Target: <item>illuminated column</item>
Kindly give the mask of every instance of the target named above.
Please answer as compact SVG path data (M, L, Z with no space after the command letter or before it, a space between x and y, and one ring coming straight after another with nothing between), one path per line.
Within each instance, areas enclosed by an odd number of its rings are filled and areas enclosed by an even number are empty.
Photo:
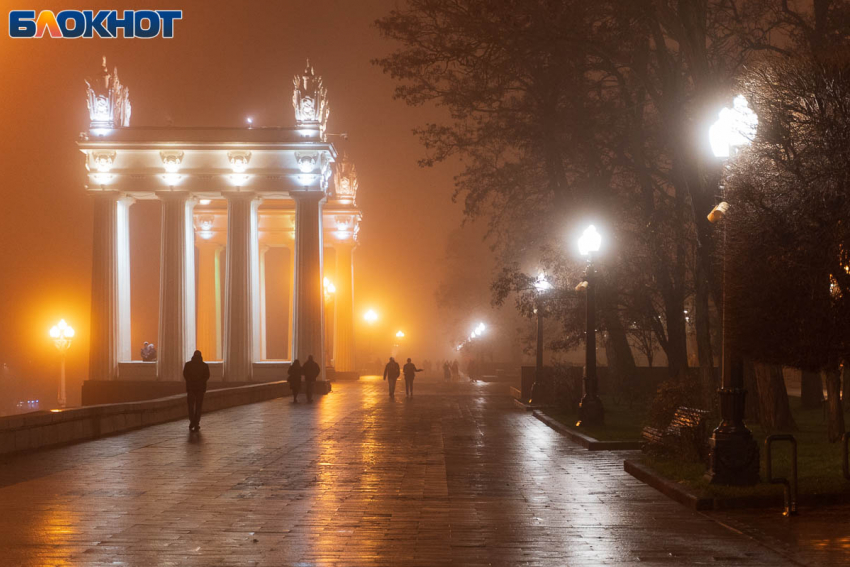
M220 360L221 328L220 318L221 314L220 302L221 298L221 287L219 266L221 246L216 243L200 239L197 243L199 253L198 266L198 279L197 349L201 351L205 360Z
M289 269L287 287L287 292L289 300L288 321L288 358L291 362L295 357L294 352L294 305L295 273L295 250L294 241L287 248L289 255Z
M266 276L265 272L266 256L270 246L264 245L259 247L259 326L260 348L260 360L267 360L267 332L266 309Z
M257 338L259 299L256 290L259 284L257 211L260 202L253 193L227 193L228 215L226 258L224 338L224 380L232 382L250 381L259 346Z
M346 241L335 243L336 257L336 279L334 339L334 352L335 370L342 372L356 371L354 351L353 291L353 257L354 242Z
M158 379L162 381L182 381L183 364L191 357L196 340L195 325L195 282L193 209L195 202L187 192L158 192L162 210L160 276L160 305L158 359Z
M90 348L89 372L91 380L112 380L117 378L119 361L131 361L130 331L129 208L134 201L117 193L105 192L94 194L94 208Z
M296 204L295 235L295 276L294 299L294 355L303 364L309 355L313 355L315 361L322 366L321 378L324 378L323 329L322 233L321 201L325 195L321 191L302 191L290 193Z

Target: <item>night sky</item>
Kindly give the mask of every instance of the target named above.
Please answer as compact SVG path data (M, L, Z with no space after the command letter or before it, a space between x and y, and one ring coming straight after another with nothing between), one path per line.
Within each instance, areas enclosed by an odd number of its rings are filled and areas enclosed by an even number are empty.
M340 150L347 150L360 173L358 203L364 214L355 261L355 325L362 326L362 312L373 305L382 315L381 337L404 328L412 356L436 357L448 355L434 299L448 234L461 224L461 209L451 202L453 165L423 170L416 163L424 151L410 130L441 115L437 108L412 108L392 99L393 82L369 62L392 48L370 24L397 4L392 0L240 1L201 1L152 6L149 2L87 3L85 9L182 8L184 18L176 24L174 40L18 39L0 33L0 99L2 202L0 209L0 360L44 391L53 393L59 357L46 332L62 317L79 331L68 357L69 404L79 404L79 387L87 372L93 206L85 192L84 159L74 141L88 125L84 77L95 75L105 54L110 68L117 65L121 82L130 88L133 126L241 126L250 115L256 127L295 125L291 99L293 75L302 71L308 57L328 89L331 112L328 131L349 133L348 143L332 138ZM131 222L134 352L138 351L137 337L156 333L158 312L159 204L145 201L132 209ZM78 3L55 0L41 9L81 8Z

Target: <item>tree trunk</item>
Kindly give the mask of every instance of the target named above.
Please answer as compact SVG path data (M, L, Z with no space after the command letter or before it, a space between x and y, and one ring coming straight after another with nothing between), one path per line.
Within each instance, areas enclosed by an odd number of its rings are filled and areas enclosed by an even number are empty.
M826 370L826 380L828 407L828 437L830 442L836 442L840 440L845 431L844 417L840 399L840 387L841 371L839 367Z
M811 409L822 407L823 397L823 389L820 372L812 372L803 370L801 373L801 402L803 407Z
M617 394L626 394L634 389L635 373L636 365L626 332L616 308L613 306L606 286L600 286L597 295L601 318L608 335L606 343L606 353L609 368L608 377L609 394L614 392L610 389L620 386L621 390Z
M843 368L842 378L843 386L843 390L842 399L845 412L846 411L850 411L850 361L845 361Z
M745 403L745 419L749 422L761 423L759 402L760 396L759 384L756 377L755 366L754 362L750 359L745 359L744 364L744 387L747 392Z
M760 422L765 431L790 430L797 430L790 408L782 367L777 365L769 365L761 363L755 363L755 374L759 392L758 401Z

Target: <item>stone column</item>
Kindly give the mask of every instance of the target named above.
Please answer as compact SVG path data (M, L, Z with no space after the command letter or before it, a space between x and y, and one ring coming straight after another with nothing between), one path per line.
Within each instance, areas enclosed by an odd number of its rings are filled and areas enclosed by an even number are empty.
M116 193L94 193L94 214L93 237L91 315L89 373L91 380L115 380L118 376L118 362L131 360L130 329L130 297L129 208L135 200Z
M198 279L197 348L202 352L205 360L221 360L220 345L221 341L220 332L221 328L220 319L221 313L220 302L221 296L219 262L220 252L222 248L219 244L200 239L197 244L199 254L198 265Z
M324 379L323 330L323 316L322 247L322 212L321 201L325 195L319 191L303 191L290 193L296 204L295 235L295 276L294 299L294 355L303 364L309 355L313 355L314 359L322 368L320 379Z
M256 289L259 284L257 211L260 202L254 193L226 193L228 205L228 221L226 255L224 336L224 381L241 382L252 380L253 364L257 357L255 351L259 346L256 335L258 325L259 298Z
M266 255L270 246L264 245L259 248L259 323L260 353L260 360L267 360L267 332L266 309L266 282L265 263Z
M351 372L356 370L355 357L353 303L353 242L340 242L335 244L336 256L336 280L334 338L334 352L335 370L341 372Z
M157 371L159 381L183 381L182 366L190 359L195 346L195 282L193 209L195 202L187 192L157 192L162 208L160 276L160 308Z
M287 354L290 361L294 360L294 306L295 272L295 250L294 241L287 248L289 255L288 261L289 263L289 268L287 286L287 292L289 301L288 320L288 328L289 330L287 339L288 345L288 350Z

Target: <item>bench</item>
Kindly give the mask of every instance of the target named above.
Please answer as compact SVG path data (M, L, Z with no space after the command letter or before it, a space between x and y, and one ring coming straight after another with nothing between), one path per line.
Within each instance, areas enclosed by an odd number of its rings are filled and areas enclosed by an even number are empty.
M645 441L644 450L649 452L653 451L667 453L674 453L702 461L707 460L708 452L706 422L709 411L685 407L679 407L667 428L661 429L649 426L643 428L642 436Z

